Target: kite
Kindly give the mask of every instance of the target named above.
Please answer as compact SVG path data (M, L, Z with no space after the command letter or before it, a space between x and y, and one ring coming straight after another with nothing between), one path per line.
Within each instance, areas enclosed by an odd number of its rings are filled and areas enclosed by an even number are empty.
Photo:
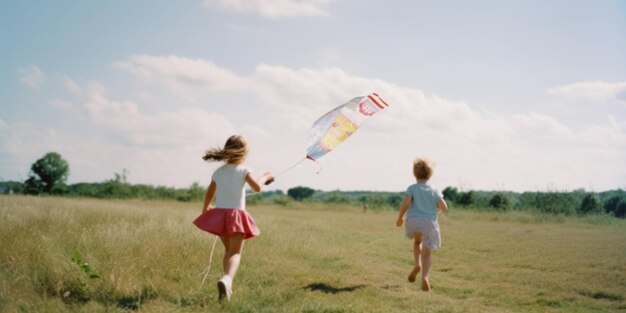
M325 114L314 122L308 136L309 143L306 157L277 175L275 177L279 176L296 166L307 159L317 162L318 159L331 151L350 136L367 120L373 115L389 106L389 105L378 93L372 93L366 96L356 97L344 104L339 106ZM270 184L273 180L268 182Z
M316 160L332 150L356 131L363 122L376 113L388 107L388 103L384 100L377 93L373 93L367 96L357 97L325 114L314 122L309 134L309 145L306 158Z

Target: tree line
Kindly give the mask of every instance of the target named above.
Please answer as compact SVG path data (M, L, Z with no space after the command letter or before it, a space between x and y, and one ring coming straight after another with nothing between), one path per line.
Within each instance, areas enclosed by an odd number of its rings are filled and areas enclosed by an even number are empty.
M151 199L173 199L181 201L199 201L204 198L205 189L195 182L187 188L178 188L162 186L155 186L144 184L131 184L127 182L128 171L124 169L119 173L114 173L113 177L103 182L66 184L70 171L69 163L56 152L49 152L32 164L28 177L24 182L16 181L6 181L0 182L0 193L8 194L49 195L76 197L89 197L113 199L128 199L132 198Z
M620 189L601 192L589 192L581 189L567 192L563 191L518 192L502 191L460 191L454 187L446 187L442 192L445 199L451 207L456 208L479 210L505 211L509 210L530 211L548 214L580 215L597 214L607 214L626 219L626 191ZM296 201L303 201L327 203L338 203L365 206L374 209L390 209L397 210L404 198L404 192L336 191L321 191L301 186L288 189L287 198ZM273 193L261 198L261 201L270 202L284 202L280 195Z
M131 184L127 182L128 171L123 169L121 173L115 173L112 178L103 182L66 184L70 169L69 164L57 152L50 152L32 164L28 177L24 182L14 181L0 182L0 193L9 193L38 195L42 194L63 196L126 199L134 198L149 199L174 199L180 201L202 201L206 189L196 182L185 188L178 188L140 184ZM444 197L450 206L465 209L502 211L511 210L530 211L551 214L580 215L597 214L607 214L626 219L626 191L620 189L601 192L589 192L581 189L567 192L559 191L525 192L520 193L505 191L461 191L454 187L446 187L443 191ZM382 210L397 210L404 198L404 192L340 191L322 191L303 186L297 186L287 190L286 194L280 190L263 192L248 198L249 203L265 203L287 205L292 202L307 202L361 206L365 209Z

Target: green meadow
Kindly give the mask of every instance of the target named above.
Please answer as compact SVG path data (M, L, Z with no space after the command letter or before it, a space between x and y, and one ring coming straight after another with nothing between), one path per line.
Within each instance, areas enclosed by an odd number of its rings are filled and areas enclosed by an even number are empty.
M223 304L218 303L215 284L221 275L222 246L218 241L207 281L201 289L202 273L207 266L214 237L196 229L191 222L200 212L201 203L128 200L75 199L51 197L0 196L0 312L372 312L626 312L626 221L602 216L574 217L538 215L520 212L480 212L452 209L440 220L443 248L434 252L431 276L432 292L422 292L419 285L406 280L412 265L411 243L395 225L396 211L370 211L364 213L358 207L297 203L286 205L253 205L248 208L262 231L262 235L246 242L232 300Z

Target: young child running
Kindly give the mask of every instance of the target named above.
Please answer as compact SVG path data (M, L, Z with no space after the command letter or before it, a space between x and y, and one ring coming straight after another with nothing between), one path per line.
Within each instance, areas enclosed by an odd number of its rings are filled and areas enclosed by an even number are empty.
M231 300L233 281L240 263L243 246L243 241L259 235L260 231L251 216L246 210L245 183L249 185L253 191L259 192L263 184L270 183L274 179L270 173L266 173L258 180L252 177L251 170L242 165L248 154L248 147L245 140L241 136L233 135L226 142L223 149L215 148L208 150L203 158L206 161L225 161L226 163L220 167L213 173L211 182L206 193L201 215L193 222L197 227L212 234L219 236L225 248L223 263L224 276L219 280L217 284L220 301L224 299ZM215 208L209 207L215 196Z
M427 184L433 173L433 166L427 159L418 158L414 161L413 168L413 173L416 179L417 183L409 186L406 191L404 200L400 207L400 211L396 223L398 227L402 226L404 213L406 213L406 219L405 224L406 236L410 239L414 239L413 248L415 263L414 267L408 277L409 282L414 282L418 273L422 270L422 290L426 291L430 291L429 275L431 264L431 250L440 248L441 244L440 233L437 218L438 211L445 213L448 209L447 205L442 194Z

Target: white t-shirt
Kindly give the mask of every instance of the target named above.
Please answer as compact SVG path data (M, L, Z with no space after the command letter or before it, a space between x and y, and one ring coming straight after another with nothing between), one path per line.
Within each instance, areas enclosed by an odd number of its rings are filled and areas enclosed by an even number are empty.
M215 208L232 209L240 209L245 210L245 192L246 176L252 171L246 166L230 164L226 163L215 171L212 176L212 180L216 183L217 188Z

